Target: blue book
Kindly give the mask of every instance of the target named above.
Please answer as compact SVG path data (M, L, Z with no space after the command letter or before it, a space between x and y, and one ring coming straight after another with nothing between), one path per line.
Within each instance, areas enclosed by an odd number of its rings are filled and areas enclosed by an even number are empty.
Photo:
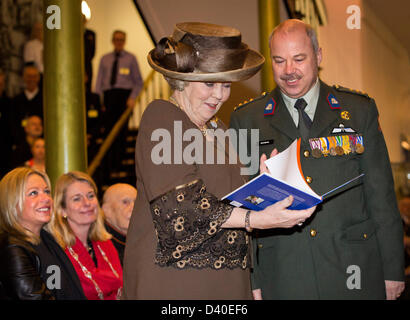
M270 173L263 173L251 180L249 182L223 197L222 200L236 207L243 207L252 210L260 211L273 204L278 201L282 200L291 195L295 198L289 209L298 210L310 208L322 202L324 198L333 194L338 190L362 177L364 174L355 177L320 196L312 190L303 175L300 162L300 139L294 141L287 149L275 156L265 161Z

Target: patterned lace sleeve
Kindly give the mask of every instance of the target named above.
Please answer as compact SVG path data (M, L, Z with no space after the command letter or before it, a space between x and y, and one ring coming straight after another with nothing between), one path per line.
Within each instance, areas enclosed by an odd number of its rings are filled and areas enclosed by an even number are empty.
M171 191L153 200L150 206L158 241L155 259L155 263L161 266L174 266L181 269L189 266L198 268L209 267L218 269L226 266L232 268L238 266L242 267L244 258L247 254L247 237L239 231L224 229L220 227L229 217L234 207L220 202L217 197L206 191L205 186L201 180L197 180L185 185L177 187Z

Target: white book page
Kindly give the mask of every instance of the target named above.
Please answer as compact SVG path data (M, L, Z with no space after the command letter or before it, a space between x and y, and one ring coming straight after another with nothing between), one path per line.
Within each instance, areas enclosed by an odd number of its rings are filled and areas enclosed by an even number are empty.
M298 159L299 150L298 149L298 140L295 140L288 148L277 155L265 161L265 163L269 171L271 176L277 179L281 180L294 187L306 193L318 198L322 198L314 192L310 187L305 180L303 176L303 172L299 166Z

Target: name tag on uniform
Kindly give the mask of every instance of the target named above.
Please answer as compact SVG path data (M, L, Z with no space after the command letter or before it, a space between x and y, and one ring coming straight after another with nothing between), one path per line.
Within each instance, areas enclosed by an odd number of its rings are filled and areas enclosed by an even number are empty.
M259 141L259 145L261 146L273 144L274 142L274 140L272 139L269 140Z
M120 68L119 73L122 75L129 75L130 71L130 69L128 68Z

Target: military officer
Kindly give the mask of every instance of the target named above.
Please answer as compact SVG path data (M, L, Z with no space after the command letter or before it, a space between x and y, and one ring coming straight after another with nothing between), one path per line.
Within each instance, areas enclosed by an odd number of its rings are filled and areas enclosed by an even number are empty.
M271 35L270 44L274 78L278 86L275 90L240 106L232 113L231 127L237 129L259 129L259 155L269 155L274 148L280 152L287 148L296 138L301 138L300 160L305 179L316 193L321 194L364 172L363 180L323 201L312 216L302 224L291 229L275 229L255 234L255 261L252 280L255 298L278 299L397 299L404 287L402 227L396 201L390 164L385 142L378 121L378 113L375 101L365 94L340 87L330 87L318 78L318 69L322 56L314 30L308 25L299 20L287 20L278 26ZM248 136L245 143L251 143ZM252 130L247 130L249 136Z

